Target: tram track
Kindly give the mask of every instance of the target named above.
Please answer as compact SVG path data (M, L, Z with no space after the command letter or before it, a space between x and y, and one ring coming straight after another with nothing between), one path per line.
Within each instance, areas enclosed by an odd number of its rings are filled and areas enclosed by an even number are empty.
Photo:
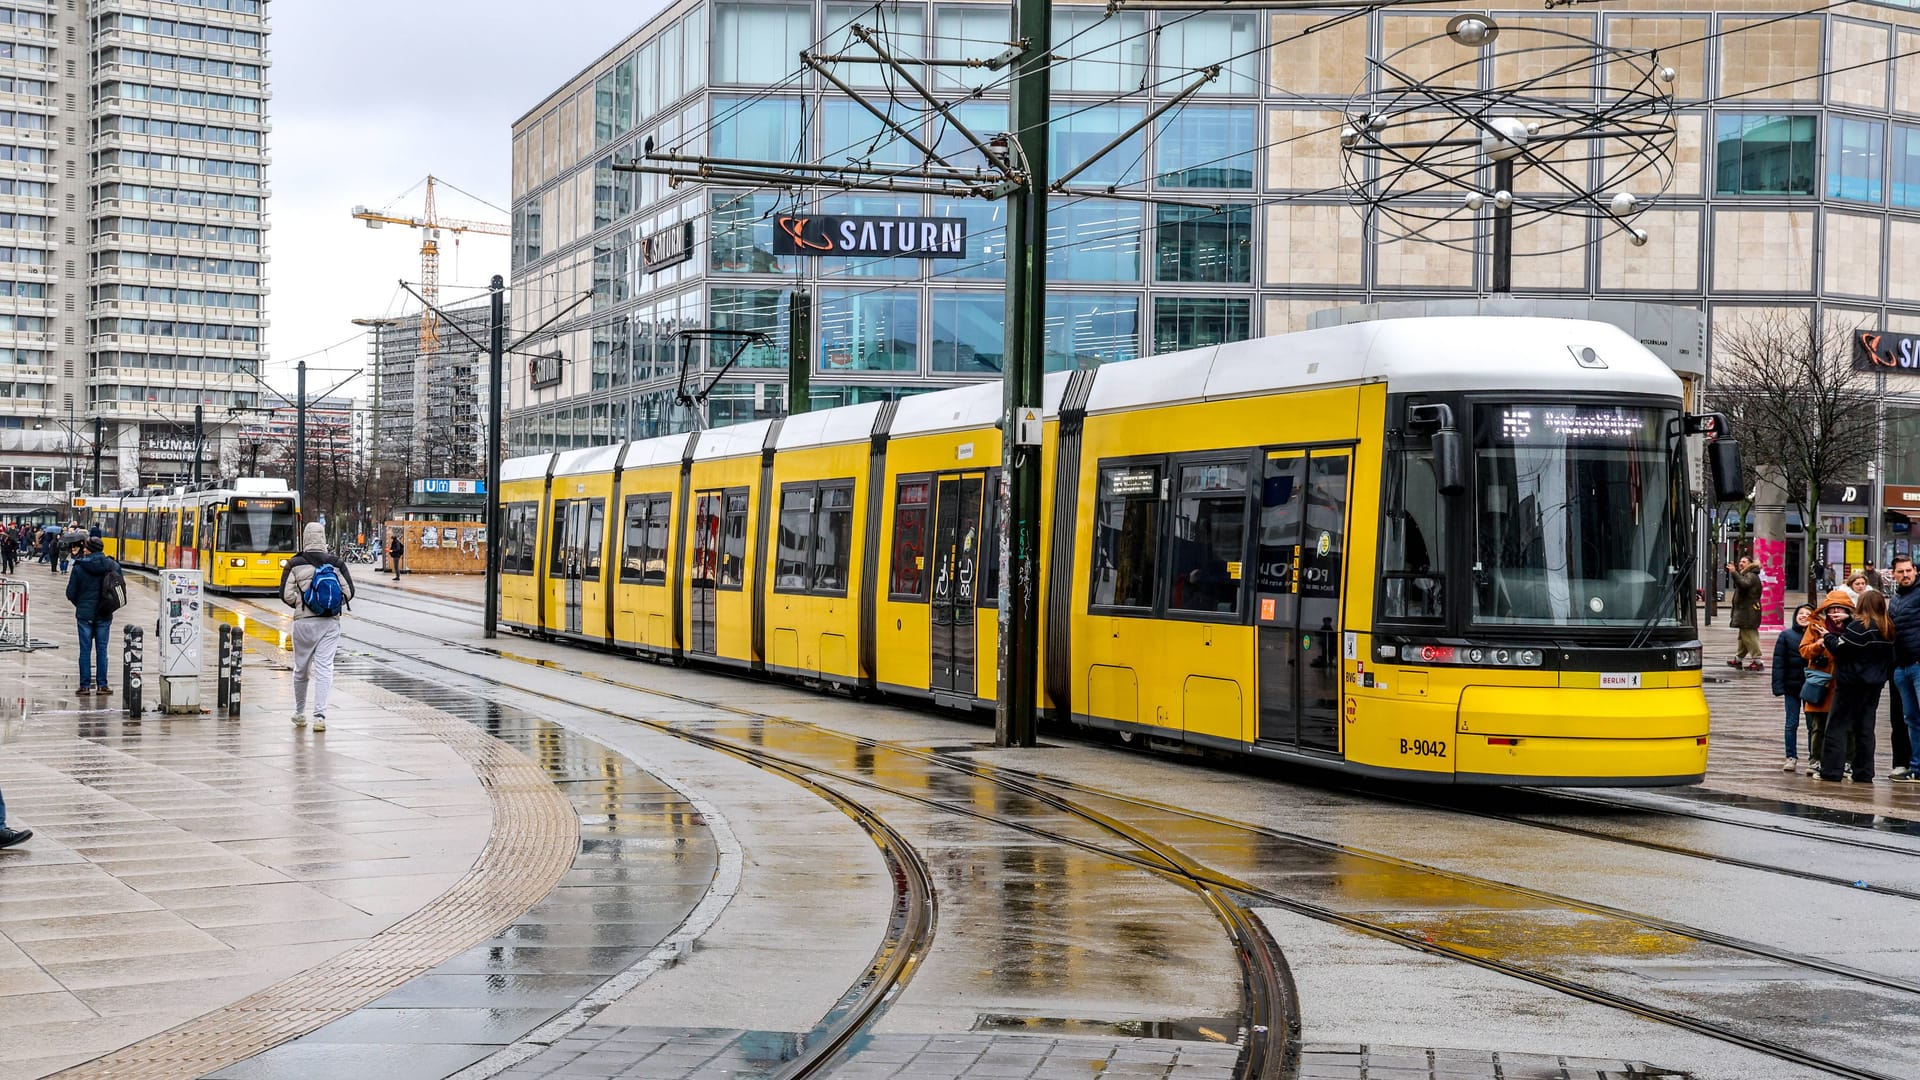
M1041 792L1003 781L998 784L1086 821L1149 854L1095 844L1011 818L904 791L861 776L819 766L668 723L591 705L360 641L361 646L520 693L645 727L780 775L833 802L871 834L888 859L897 886L889 934L870 967L822 1022L826 1036L810 1042L807 1052L779 1072L780 1080L826 1074L841 1063L848 1044L877 1022L886 1005L897 997L931 945L937 904L928 869L912 845L879 814L819 778L827 778L946 813L957 814L1134 865L1195 891L1225 928L1239 959L1248 1020L1240 1034L1242 1050L1236 1073L1237 1080L1284 1080L1298 1073L1300 1020L1296 994L1279 948L1230 883L1220 882L1176 851ZM358 614L355 620L407 635L419 632ZM525 660L491 650L473 650L511 660ZM232 608L236 597L212 602ZM562 673L587 679L587 675L555 668ZM442 637L441 643L472 649ZM268 617L283 621L287 616L269 612Z
M1651 917L1360 850L1322 840L1168 806L1064 780L869 740L756 710L708 702L497 649L440 638L441 642L470 652L534 666L595 683L720 710L753 722L791 725L891 752L917 755L1094 822L1153 855L1094 845L1080 838L982 814L979 810L892 789L871 779L755 750L780 760L783 765L996 824L1088 850L1162 874L1183 876L1244 908L1265 905L1489 970L1552 990L1836 1076L1881 1080L1897 1075L1847 1061L1721 1020L1692 1015L1676 1007L1476 949L1466 942L1438 940L1419 928L1287 894L1194 862L1148 835L1076 800L1100 799L1202 821L1324 854L1369 861L1401 873L1420 874L1502 892L1582 914L1625 921L1641 929L1769 962L1901 995L1920 995L1920 984ZM409 658L485 682L634 723L697 743L714 738L660 721L581 703L436 661ZM409 635L417 630L363 617L369 624ZM720 739L713 749L737 753L739 746ZM1237 943L1247 955L1240 933L1229 926Z

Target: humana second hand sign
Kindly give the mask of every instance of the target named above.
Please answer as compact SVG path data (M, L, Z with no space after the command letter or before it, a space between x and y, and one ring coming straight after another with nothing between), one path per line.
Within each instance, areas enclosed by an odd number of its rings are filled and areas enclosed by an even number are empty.
M773 252L777 255L913 257L932 258L964 258L967 254L966 219L958 218L875 216L783 215L776 218Z

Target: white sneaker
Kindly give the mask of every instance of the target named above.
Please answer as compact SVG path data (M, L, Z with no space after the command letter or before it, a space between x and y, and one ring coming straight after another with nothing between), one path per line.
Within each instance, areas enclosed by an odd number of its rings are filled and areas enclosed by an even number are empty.
M292 724L297 727L303 727L307 725L308 721L306 716L302 713L296 712L291 717Z
M1781 770L1790 773L1795 772L1798 766L1798 762L1796 758L1788 757L1785 760Z
M318 732L323 732L327 730L326 717L316 714L312 723L311 730Z
M1889 775L1889 780L1903 779L1911 775L1911 771L1909 767L1903 766L1892 769Z

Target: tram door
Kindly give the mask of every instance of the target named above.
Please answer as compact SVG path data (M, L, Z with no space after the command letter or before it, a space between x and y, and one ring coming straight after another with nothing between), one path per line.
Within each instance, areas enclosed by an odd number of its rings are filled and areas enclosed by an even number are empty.
M930 609L931 689L972 698L976 691L976 598L980 575L982 504L984 473L940 478L937 487L934 533L930 547L932 582Z
M1347 450L1310 452L1280 451L1267 454L1260 492L1260 523L1255 605L1260 690L1259 740L1288 748L1339 753L1341 740L1342 658L1341 593L1350 461Z
M590 530L590 521L600 520L604 510L604 500L575 499L556 504L562 510L555 515L560 528L558 537L556 567L564 582L564 631L578 635L583 632L584 584L591 544L596 556L598 546Z
M690 649L696 653L712 656L716 650L715 597L722 556L724 493L718 490L695 493L689 581L691 626L690 631Z

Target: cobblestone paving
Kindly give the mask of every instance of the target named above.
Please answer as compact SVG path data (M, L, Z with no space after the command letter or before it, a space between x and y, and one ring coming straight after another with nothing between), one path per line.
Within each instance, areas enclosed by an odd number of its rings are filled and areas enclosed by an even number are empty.
M953 1035L882 1035L862 1041L851 1060L834 1070L834 1077L856 1080L1183 1080L1230 1080L1239 1055L1238 1047L1213 1043L1141 1038L1116 1039L972 1033ZM535 1057L498 1075L503 1080L698 1080L771 1076L798 1054L803 1038L798 1034L713 1029L588 1025ZM1299 1080L1626 1080L1630 1078L1683 1078L1686 1074L1661 1070L1642 1062L1486 1051L1385 1046L1309 1044L1302 1054Z

